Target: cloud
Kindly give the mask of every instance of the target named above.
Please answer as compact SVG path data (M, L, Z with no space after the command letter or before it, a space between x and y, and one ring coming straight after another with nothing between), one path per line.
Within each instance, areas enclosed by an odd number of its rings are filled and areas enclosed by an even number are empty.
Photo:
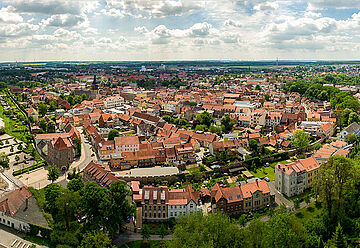
M323 9L332 8L340 9L353 8L360 8L360 1L356 0L308 0L308 9L311 10Z
M42 20L41 23L41 24L45 26L60 27L71 27L78 26L86 22L87 18L86 15L78 15L64 14L60 14L58 15L54 15L47 19Z
M48 15L69 14L78 15L85 12L90 12L98 7L98 1L94 0L83 1L67 0L5 0L5 3L13 7L15 12L24 13L35 13Z
M32 35L37 31L39 30L39 26L37 25L30 24L26 23L21 23L17 24L11 24L4 26L0 26L0 38L13 37L20 37Z
M102 11L105 15L123 17L127 15L138 18L151 17L161 18L169 16L181 16L192 13L200 9L200 5L198 1L186 0L164 0L158 1L148 0L150 1L142 0L107 0L107 9Z
M224 21L224 26L233 27L242 27L242 24L240 22L229 19L228 19Z
M8 6L8 7L0 9L0 22L11 23L18 23L23 22L23 17L20 15L16 13L12 13L13 9L11 6Z

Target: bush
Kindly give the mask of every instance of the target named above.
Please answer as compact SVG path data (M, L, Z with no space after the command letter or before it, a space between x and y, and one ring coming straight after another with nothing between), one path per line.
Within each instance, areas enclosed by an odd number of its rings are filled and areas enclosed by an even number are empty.
M31 171L41 167L45 165L45 161L41 161L43 162L40 162L36 164L30 166L26 168L18 170L13 172L13 176L15 176Z

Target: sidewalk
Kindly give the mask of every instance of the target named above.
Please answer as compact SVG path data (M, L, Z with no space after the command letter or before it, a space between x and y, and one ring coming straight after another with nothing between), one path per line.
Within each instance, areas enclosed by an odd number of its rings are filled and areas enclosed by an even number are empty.
M18 243L19 245L18 247L22 247L22 246L26 248L29 244L29 248L33 243L30 242L23 239L16 235L5 230L3 230L7 228L6 227L1 225L0 228L0 247L2 246L7 247L11 247L15 240L17 240L16 243L15 248ZM38 247L46 248L46 246L42 246L35 244L37 248ZM19 241L20 242L22 243L19 244ZM22 245L25 244L24 246Z

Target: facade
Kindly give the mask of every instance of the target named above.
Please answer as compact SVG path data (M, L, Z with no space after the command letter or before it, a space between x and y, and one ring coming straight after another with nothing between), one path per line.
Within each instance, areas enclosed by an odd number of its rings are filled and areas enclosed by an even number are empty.
M250 116L250 126L252 127L261 126L265 126L266 122L266 111L263 109L257 109L253 111L252 112Z
M212 212L221 211L229 215L237 214L245 212L253 211L269 206L273 205L275 201L275 195L271 193L270 189L266 182L266 181L257 179L253 182L252 182L238 186L222 188L217 184L215 184L210 193L211 197Z
M104 107L105 109L114 108L122 106L125 102L123 97L119 96L110 96L103 99L104 103Z
M135 151L139 151L139 147L140 143L139 138L136 136L123 136L121 137L115 137L115 145L116 153L129 152Z
M297 195L302 193L306 187L307 179L307 174L305 168L300 161L296 161L291 163L285 165L285 164L278 163L275 167L275 186L278 191L284 194L289 197Z

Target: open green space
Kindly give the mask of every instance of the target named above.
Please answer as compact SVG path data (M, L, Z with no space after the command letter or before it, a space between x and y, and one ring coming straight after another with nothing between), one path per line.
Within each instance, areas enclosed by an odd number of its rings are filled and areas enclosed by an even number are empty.
M280 163L285 164L290 163L286 160L281 160L283 161L277 161L272 163L268 166L264 166L255 170L251 170L250 172L256 177L260 178L267 177L272 181L276 180L275 179L275 173L274 169L276 164Z
M312 203L311 203L307 206L299 210L295 213L296 218L300 220L300 221L304 223L308 220L313 219L319 217L323 214L323 210L321 206L321 204L316 205L316 203L314 202Z

